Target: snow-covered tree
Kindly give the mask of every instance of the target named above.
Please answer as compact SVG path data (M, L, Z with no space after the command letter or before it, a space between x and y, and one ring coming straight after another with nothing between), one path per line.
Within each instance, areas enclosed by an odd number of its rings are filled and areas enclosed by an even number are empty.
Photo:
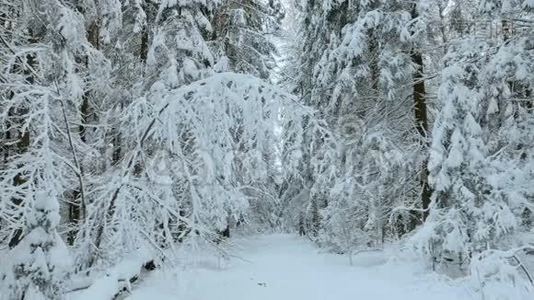
M411 4L397 1L377 1L356 3L349 1L327 1L323 3L310 1L305 6L302 29L303 43L299 64L303 69L295 84L304 102L318 109L318 117L323 118L336 137L336 142L319 145L333 157L338 157L331 162L321 159L324 154L305 152L304 161L320 160L331 167L324 169L308 169L307 181L311 191L310 201L314 206L324 210L324 220L334 218L337 197L329 196L329 190L338 191L350 198L349 202L363 206L356 210L367 212L360 215L366 228L375 231L384 229L381 222L389 218L388 213L393 213L393 205L416 209L421 206L413 201L418 195L405 191L413 189L400 187L416 184L416 170L413 166L421 158L407 154L416 149L418 138L413 129L414 120L412 106L406 104L413 92L410 86L415 74L411 53L415 32ZM403 164L395 167L385 166L382 158L397 151L390 159L397 161L399 157L409 158L412 164ZM389 183L398 194L386 192L382 184L394 178L399 167L405 177ZM417 217L412 211L404 215L407 224ZM372 184L362 184L353 178L367 177ZM328 239L333 233L324 232L324 238ZM372 234L377 240L382 240L381 235ZM401 198L408 202L400 203L394 200ZM347 191L359 191L347 196ZM309 143L311 135L304 138ZM383 214L377 215L378 210L383 210Z
M443 82L440 88L439 98L443 101L442 117L437 119L433 131L433 141L429 166L431 183L435 190L433 198L435 207L432 208L429 224L437 224L434 230L438 233L439 239L431 242L431 251L439 253L436 259L440 260L445 259L463 261L478 247L484 247L484 240L488 236L476 230L486 230L471 222L477 222L479 218L478 214L483 212L482 206L489 204L487 196L492 193L483 176L485 170L488 153L480 123L480 87L478 79L483 57L479 57L477 53L484 53L487 48L485 43L476 43L477 47L473 47L473 40L461 43L450 52L453 57L448 57L448 66L443 72ZM508 231L511 224L505 224L503 228L504 232ZM501 238L502 234L494 238ZM433 219L439 216L439 220Z
M227 1L217 9L214 25L215 52L229 64L226 71L231 70L240 73L250 74L260 78L267 79L271 76L275 62L274 55L277 50L273 44L272 38L280 31L280 22L283 15L283 10L279 0L266 2L259 0L246 0L244 1Z
M534 104L534 45L532 41L534 2L530 0L423 0L417 1L275 0L0 0L0 256L0 295L1 299L61 299L65 290L76 289L123 261L133 259L136 270L149 261L152 267L191 245L211 245L224 250L223 238L239 226L258 231L279 230L298 231L329 251L351 255L362 248L380 247L420 226L411 241L442 270L460 267L461 274L480 274L480 286L488 291L511 282L528 290L513 261L518 249L524 249L534 221ZM121 279L107 272L120 285L141 275Z
M531 191L523 183L530 178L531 158L523 152L532 147L530 138L526 138L521 128L527 128L532 118L532 110L517 98L527 99L532 80L525 71L532 68L531 51L524 47L525 36L520 32L487 32L487 27L474 29L471 37L457 39L452 42L445 57L438 97L442 104L432 132L433 138L429 167L432 185L435 189L430 217L420 234L423 238L423 249L441 266L455 264L465 271L471 258L490 250L508 248L514 245L514 233L521 228L521 218L529 218ZM503 17L499 6L492 5L488 2L480 2L482 13ZM521 11L520 5L514 10L510 1L506 12ZM480 36L480 30L488 35ZM514 168L509 168L517 163L521 164Z
M262 152L265 146L271 144L275 137L274 129L279 121L289 130L300 130L299 121L306 109L291 109L286 118L279 120L279 110L282 106L291 107L297 105L293 98L256 78L229 73L222 73L177 89L167 90L164 83L153 87L148 99L141 98L133 102L123 120L124 124L138 124L130 128L126 136L137 137L131 140L137 142L126 155L126 159L122 161L117 178L107 185L100 198L92 204L96 207L102 207L110 197L114 201L109 203L106 210L92 210L106 219L104 231L95 233L102 238L101 245L106 249L123 240L129 241L119 249L132 249L146 238L143 228L154 228L163 220L169 220L168 224L161 225L166 229L181 222L187 222L188 230L209 236L211 232L224 230L230 220L237 221L246 211L249 203L241 177L262 177ZM179 184L176 188L152 189L155 184L163 184L169 180ZM165 236L169 239L181 234L177 227ZM235 128L240 128L240 139L235 139ZM155 159L158 163L146 164ZM164 215L156 215L161 210Z
M10 134L3 136L3 143L18 145L18 151L6 151L4 158L6 162L0 171L1 201L1 217L6 236L9 241L11 259L6 271L13 281L7 281L11 295L16 298L34 297L56 298L61 296L61 283L66 275L69 254L57 231L60 224L60 203L73 187L83 182L77 157L78 140L72 132L70 123L81 99L82 85L80 77L76 70L75 58L85 52L83 26L75 12L60 2L52 1L27 1L18 13L24 17L13 20L10 39L3 39L5 63L1 72L5 77L2 83L5 89L0 106L0 122L4 130Z

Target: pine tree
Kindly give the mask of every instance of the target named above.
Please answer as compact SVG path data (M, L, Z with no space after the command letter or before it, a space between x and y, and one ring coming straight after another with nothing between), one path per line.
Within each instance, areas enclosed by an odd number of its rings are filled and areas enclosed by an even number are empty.
M75 70L75 55L83 51L83 41L79 40L83 26L73 11L58 1L28 1L19 12L23 17L17 20L18 29L14 29L10 40L3 40L9 58L4 70L6 77L4 83L8 90L3 96L1 104L1 122L10 132L18 132L15 141L22 138L25 147L18 153L7 153L7 164L0 172L2 192L2 203L13 203L10 207L2 209L2 220L17 220L11 223L11 236L10 267L7 271L9 291L14 298L34 297L57 298L61 295L61 283L68 271L69 254L57 231L60 220L60 201L71 187L78 171L75 146L78 140L73 137L69 123L72 116L72 108L77 106L81 97L80 78Z
M451 262L464 270L473 257L483 257L490 250L511 247L513 234L519 229L521 214L527 205L529 192L521 181L529 175L520 175L521 180L515 182L502 179L509 176L503 164L512 164L520 158L508 160L505 149L515 143L501 135L514 136L517 123L528 122L530 113L518 103L513 101L510 81L525 82L526 77L513 72L519 68L530 68L530 63L521 59L514 60L510 57L521 57L523 36L519 33L512 42L507 32L492 32L490 20L484 27L473 29L468 38L456 38L449 48L444 61L446 68L442 71L439 97L442 106L432 132L433 140L429 166L431 183L435 189L430 217L423 231L424 241L430 243L423 248L440 266L450 268ZM499 12L500 7L482 0L478 5L483 16L502 16ZM511 54L508 43L515 43L516 54ZM524 155L523 167L530 168L529 159ZM524 147L531 147L527 138ZM509 2L505 7L512 10ZM516 191L511 193L508 187Z
M506 200L493 189L486 175L493 173L491 166L488 162L488 148L481 123L482 117L481 103L485 100L481 97L480 74L484 58L479 55L487 50L487 43L472 40L464 41L449 50L451 54L447 58L448 67L444 71L439 97L443 103L442 113L436 122L433 132L433 140L431 158L429 165L431 182L436 190L432 198L434 202L428 226L433 226L436 236L431 238L430 250L438 262L442 263L444 259L458 262L460 266L475 253L494 247L517 226Z
M274 64L274 55L277 50L273 44L272 37L276 35L280 28L280 21L283 14L281 5L278 1L271 1L268 3L256 0L246 0L242 1L228 1L222 5L217 10L214 25L215 29L214 36L216 51L223 59L227 59L229 64L228 69L240 73L250 74L260 78L267 79L270 77Z
M320 159L326 166L334 163L334 167L310 170L308 178L312 179L312 191L320 191L327 196L314 195L328 200L319 200L327 214L335 214L335 205L326 191L342 186L352 194L346 196L362 208L354 210L362 211L366 206L367 211L362 217L367 228L380 234L370 234L375 238L382 241L383 219L389 219L394 203L403 207L421 207L414 202L416 195L404 198L406 202L402 204L394 201L400 195L383 191L382 182L388 182L399 193L405 193L401 186L415 184L414 179L398 178L392 182L394 172L401 172L409 178L415 177L416 170L407 163L398 161L398 157L407 157L417 139L412 130L414 122L412 113L405 104L410 91L407 87L414 78L415 70L413 66L411 53L414 36L409 27L412 23L411 5L395 1L353 3L349 1L326 2L322 4L310 1L305 8L303 26L304 41L299 65L303 66L303 72L296 84L304 102L318 109L320 118L324 118L334 135L335 143L320 143L316 153L307 152L303 159L313 161L323 156L338 157L332 160ZM358 183L350 178L376 172L365 168L376 168L385 161L376 153L389 153L400 152L390 157L395 161L380 170L377 177L365 179L377 184ZM412 215L403 212L406 222L411 222ZM419 157L411 156L409 160L416 162ZM363 197L366 201L357 201L357 197ZM374 152L378 140L379 150ZM308 141L315 137L307 136Z

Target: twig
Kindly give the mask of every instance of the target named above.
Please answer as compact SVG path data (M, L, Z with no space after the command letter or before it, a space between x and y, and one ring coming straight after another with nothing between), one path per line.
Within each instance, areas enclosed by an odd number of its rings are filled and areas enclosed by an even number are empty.
M514 254L513 256L512 254L512 258L514 258L518 264L518 265L523 271L527 277L527 278L532 286L534 286L534 281L532 277L528 271L525 267L521 262L518 257Z

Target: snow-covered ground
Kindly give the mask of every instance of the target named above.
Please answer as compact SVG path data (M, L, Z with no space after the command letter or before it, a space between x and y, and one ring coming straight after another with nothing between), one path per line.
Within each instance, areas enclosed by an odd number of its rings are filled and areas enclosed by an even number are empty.
M446 300L481 299L481 298L462 284L448 280L431 273L416 261L393 255L396 251L362 253L354 257L354 265L350 267L347 257L322 253L307 241L292 235L275 234L273 235L257 236L235 241L238 250L237 257L222 263L218 259L200 256L194 267L190 266L173 270L159 271L150 274L134 288L133 294L126 298L130 300L182 299L191 300L352 300L356 299L365 300L417 300L421 299Z

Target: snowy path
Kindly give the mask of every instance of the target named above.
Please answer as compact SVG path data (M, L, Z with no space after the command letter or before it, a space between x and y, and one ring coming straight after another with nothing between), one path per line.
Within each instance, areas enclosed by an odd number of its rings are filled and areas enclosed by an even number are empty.
M234 259L222 268L218 268L216 260L202 264L190 269L154 273L137 286L128 300L165 300L169 299L186 300L346 300L380 300L384 299L407 300L431 299L436 300L447 300L480 299L464 288L441 281L426 271L416 263L402 262L398 260L386 260L382 253L367 253L355 257L353 266L349 266L346 257L319 253L317 249L305 241L291 235L266 235L239 241L241 260Z

